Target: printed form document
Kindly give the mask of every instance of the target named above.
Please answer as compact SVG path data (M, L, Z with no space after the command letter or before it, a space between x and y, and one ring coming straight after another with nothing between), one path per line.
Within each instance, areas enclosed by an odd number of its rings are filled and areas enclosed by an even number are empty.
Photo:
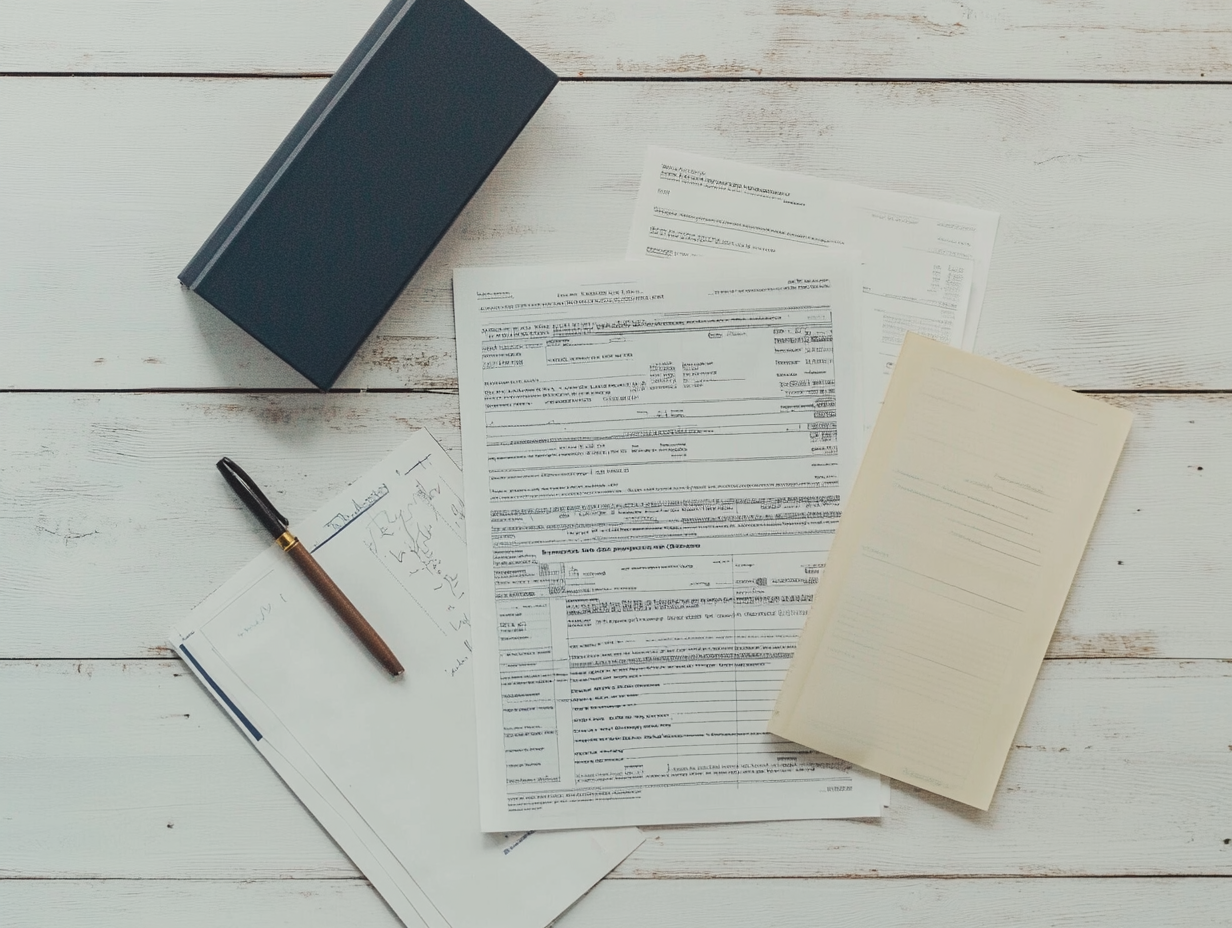
M474 628L482 820L484 830L867 816L880 815L880 778L766 733L765 727L840 514L841 492L848 486L863 445L859 401L859 257L837 251L762 262L627 262L543 268L458 269L454 277Z
M598 881L643 840L637 829L490 835L480 830L465 539L460 471L433 438L422 430L359 481L294 529L297 535L406 665L405 678L395 681L357 641L283 551L273 545L202 603L172 634L172 643L217 701L410 928L542 928Z
M1130 413L1006 366L909 334L770 724L772 732L986 811L1131 424Z
M758 256L808 253L843 245L860 250L864 260L864 374L865 430L871 431L905 332L914 331L950 345L973 349L998 221L998 214L929 199L769 169L677 151L653 147L648 150L626 255L631 259L739 255Z

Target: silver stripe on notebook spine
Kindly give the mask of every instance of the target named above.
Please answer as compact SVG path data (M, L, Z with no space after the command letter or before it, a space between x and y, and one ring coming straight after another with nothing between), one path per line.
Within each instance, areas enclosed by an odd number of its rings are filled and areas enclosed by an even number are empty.
M295 159L333 109L364 69L369 61L382 46L390 34L417 0L407 0L323 110L255 200L227 236L194 280L190 289L196 289Z

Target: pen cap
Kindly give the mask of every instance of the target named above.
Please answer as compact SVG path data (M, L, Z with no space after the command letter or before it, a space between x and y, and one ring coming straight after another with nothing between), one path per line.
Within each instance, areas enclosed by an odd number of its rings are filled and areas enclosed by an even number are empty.
M289 521L278 511L255 483L234 461L224 456L215 465L240 499L257 518L275 537L283 534Z

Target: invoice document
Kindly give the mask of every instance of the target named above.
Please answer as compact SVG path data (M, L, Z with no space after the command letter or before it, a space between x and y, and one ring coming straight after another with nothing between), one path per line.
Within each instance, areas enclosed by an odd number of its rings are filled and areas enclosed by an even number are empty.
M295 528L298 536L406 666L405 678L394 680L355 638L283 551L274 544L200 605L172 634L173 646L219 703L409 927L441 928L543 927L599 880L643 840L637 829L486 835L480 830L465 535L460 471L434 439L422 429L368 474Z
M924 198L654 147L647 152L628 245L629 259L689 256L757 256L811 253L843 244L860 250L864 257L865 428L871 431L905 332L914 331L955 346L973 349L998 220L998 214Z
M766 262L628 262L541 268L458 269L454 281L473 609L482 817L484 830L879 815L879 779L765 733L765 725L840 513L841 497L862 446L859 407L858 258L834 252Z
M1130 427L1130 413L1010 368L911 334L907 338L769 727L782 736L981 809L988 809L1014 735Z

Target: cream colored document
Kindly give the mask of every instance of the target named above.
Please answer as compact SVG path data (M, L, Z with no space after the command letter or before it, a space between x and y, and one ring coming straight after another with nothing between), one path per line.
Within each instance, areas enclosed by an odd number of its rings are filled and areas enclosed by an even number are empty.
M651 146L647 153L627 249L629 259L693 256L723 257L815 254L840 245L861 250L864 259L863 298L864 394L866 429L871 431L905 332L914 331L958 347L973 348L998 220L998 214L920 197Z
M769 725L770 732L981 809L988 808L1018 724L1131 424L1131 414L1010 368L912 334L908 336Z
M556 917L642 842L637 829L492 835L480 831L465 531L459 469L429 434L422 430L356 483L297 526L295 532L406 665L405 678L393 680L356 640L283 551L273 544L194 610L172 633L172 643L202 683L409 928L540 928Z

